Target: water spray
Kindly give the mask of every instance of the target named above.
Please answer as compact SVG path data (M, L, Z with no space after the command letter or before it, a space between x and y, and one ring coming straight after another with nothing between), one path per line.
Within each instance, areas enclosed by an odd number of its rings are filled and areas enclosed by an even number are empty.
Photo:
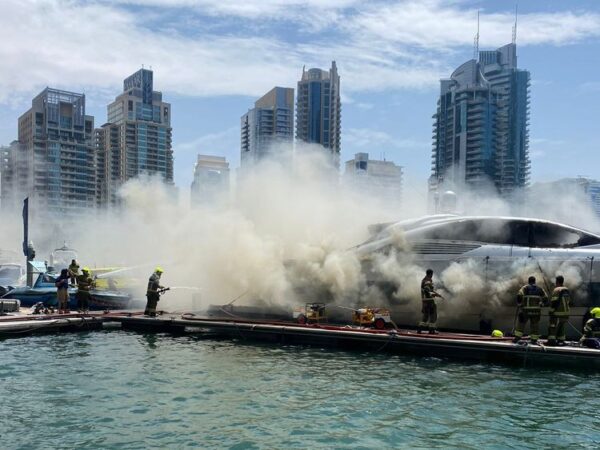
M130 271L151 266L150 264L144 264L142 265L132 266L114 270L112 271L97 275L96 274L96 278L100 279L109 278L117 274Z
M183 286L170 286L170 289L173 290L179 289L182 290L190 290L197 291L201 290L201 289L197 287Z

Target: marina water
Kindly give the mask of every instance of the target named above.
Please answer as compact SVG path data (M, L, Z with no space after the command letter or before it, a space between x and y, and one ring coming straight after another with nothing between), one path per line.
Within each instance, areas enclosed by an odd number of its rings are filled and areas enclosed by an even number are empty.
M310 347L263 345L195 337L113 331L33 336L0 341L0 386L0 436L2 449L63 448L83 449L208 448L594 448L600 447L600 374L521 368L457 362L440 359L340 351Z

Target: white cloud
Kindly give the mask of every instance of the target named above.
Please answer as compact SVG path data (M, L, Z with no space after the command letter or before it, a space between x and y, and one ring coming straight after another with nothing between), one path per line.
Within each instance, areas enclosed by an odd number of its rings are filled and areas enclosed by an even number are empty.
M559 139L552 139L540 137L538 138L530 138L530 144L529 155L532 160L539 160L543 159L547 157L549 153L555 153L563 149L567 142Z
M408 88L432 88L451 70L448 53L472 44L476 11L463 3L434 1L359 2L355 0L120 0L115 2L74 0L4 0L0 17L0 58L4 70L0 71L0 103L11 104L21 101L47 85L109 96L108 92L118 93L123 78L144 64L152 66L156 74L156 88L171 93L196 96L234 95L259 96L274 85L295 86L303 65L323 67L336 59L342 78L342 90L348 93ZM523 14L519 19L519 42L524 45L545 43L558 45L600 35L600 14L564 11L559 13ZM512 14L482 14L481 46L499 45L510 41ZM270 28L268 19L283 22ZM232 18L240 19L232 26Z
M320 22L335 20L343 9L359 4L360 0L104 0L104 3L111 4L117 3L141 6L171 8L175 7L192 9L213 16L233 16L250 19L299 20L306 22L316 20Z
M429 49L441 49L472 44L477 28L477 8L463 8L455 2L444 2L440 0L413 0L384 5L380 3L371 4L347 25L348 29L366 39L412 45ZM600 14L584 12L561 11L553 13L537 13L521 14L518 19L518 44L523 45L547 44L560 45L576 42L591 36L600 36ZM480 44L485 47L502 45L511 41L514 13L494 13L486 14L484 10L480 16Z
M151 7L171 8L176 7L194 10L202 14L223 17L235 17L257 20L287 20L312 25L309 29L320 29L327 25L348 29L362 36L369 36L380 40L420 46L426 48L471 45L476 31L477 13L480 9L480 33L482 43L489 46L502 45L511 39L514 15L508 6L506 13L489 13L474 6L465 6L464 2L436 0L383 0L364 2L357 0L101 0L107 4L124 4ZM519 43L525 45L548 43L558 45L574 42L590 36L600 36L600 15L587 12L573 12L568 10L552 13L534 13L520 14L518 19Z
M198 154L224 156L230 164L231 168L239 167L240 157L240 131L239 127L231 127L226 129L203 135L189 141L181 143L175 143L174 147L175 161L175 173L177 173L177 184L187 188L193 179L193 168Z
M600 92L600 82L598 81L588 81L590 82L585 82L579 85L578 90L582 93L595 93Z
M190 141L179 144L176 147L178 154L192 152L195 154L209 154L218 155L232 148L232 147L237 149L239 146L240 132L239 127L230 127L230 128L220 131L204 135Z
M344 130L344 148L350 148L363 149L375 151L382 151L386 149L407 149L412 150L430 148L431 143L408 138L398 138L393 136L386 132L369 128L349 128Z
M8 4L0 18L0 58L4 66L12 69L0 71L0 101L4 102L15 93L27 92L50 85L63 88L78 89L89 87L118 89L124 77L144 64L152 65L156 73L156 88L182 94L201 95L229 95L242 94L257 95L272 85L296 78L299 71L298 61L290 55L279 41L260 37L206 36L200 39L144 28L143 18L131 12L97 4L78 4L68 1L43 1L24 0Z
M564 145L566 142L562 140L551 139L545 138L531 138L529 143L533 146L555 147Z
M363 110L370 110L374 108L376 106L372 103L366 102L358 102L357 104L356 102L356 107Z

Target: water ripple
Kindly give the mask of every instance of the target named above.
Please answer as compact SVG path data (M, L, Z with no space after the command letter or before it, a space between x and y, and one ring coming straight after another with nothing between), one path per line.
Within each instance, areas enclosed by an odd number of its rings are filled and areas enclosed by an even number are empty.
M407 448L597 448L600 444L598 375L521 369L479 364L464 364L439 359L338 351L306 347L251 345L244 342L213 341L184 337L111 331L105 332L36 336L0 342L2 361L0 379L4 388L0 401L0 434L3 449L38 448L109 449L184 448Z

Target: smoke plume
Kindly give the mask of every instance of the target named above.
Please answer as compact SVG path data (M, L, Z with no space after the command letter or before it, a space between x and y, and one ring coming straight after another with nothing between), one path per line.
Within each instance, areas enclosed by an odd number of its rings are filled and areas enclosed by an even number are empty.
M387 251L365 254L355 251L355 247L372 237L368 225L392 222L425 215L426 194L405 196L400 207L399 202L372 196L363 190L340 182L322 148L304 146L295 152L294 165L284 161L267 162L240 173L230 195L225 194L216 202L193 207L157 178L145 177L127 182L119 193L122 204L120 208L88 215L76 220L53 223L33 223L30 238L34 241L40 260L65 242L79 252L80 265L94 267L126 267L129 282L138 298L143 299L148 277L157 264L164 269L162 284L177 287L162 299L161 309L183 310L227 303L241 296L238 303L291 306L308 301L325 301L348 306L393 306L404 315L405 321L414 321L420 310L420 281L428 267L414 256L400 226L389 234ZM569 286L576 289L588 280L586 261L556 262L525 258L491 266L482 258L453 261L436 271L434 279L437 288L447 301L440 304L440 317L491 314L499 308L513 305L516 292L531 274L537 276L539 285L549 290L556 274L563 274ZM562 220L586 229L600 230L599 222L578 190L558 193L549 188L518 203L506 201L491 193L461 193L459 208L465 214L498 214ZM19 213L4 214L0 221L0 247L5 255L12 253L19 259L22 235ZM566 211L566 205L580 205Z

